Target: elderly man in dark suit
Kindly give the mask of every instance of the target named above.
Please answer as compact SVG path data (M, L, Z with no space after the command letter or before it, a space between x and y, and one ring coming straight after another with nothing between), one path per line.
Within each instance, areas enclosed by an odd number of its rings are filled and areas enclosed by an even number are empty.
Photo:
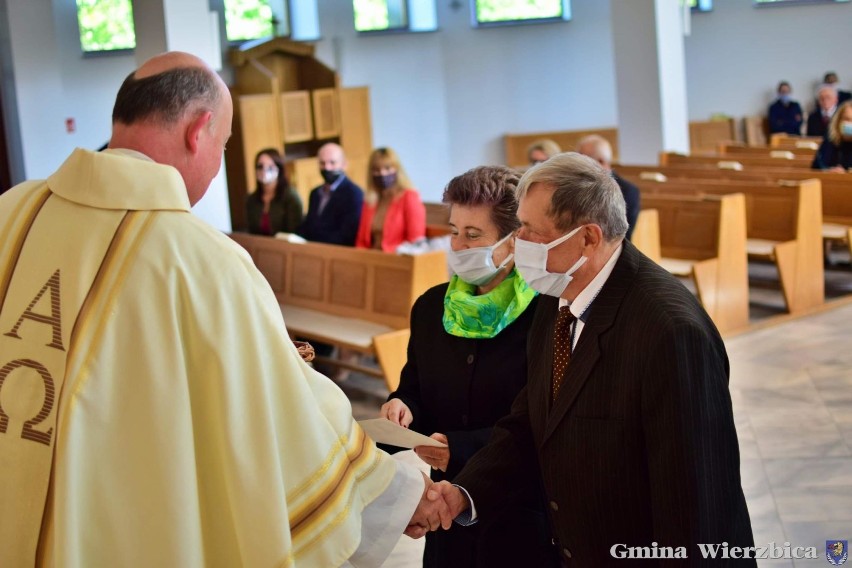
M717 329L693 296L675 279L622 238L627 230L623 198L613 178L590 158L567 152L527 171L519 184L521 227L515 246L515 264L527 283L542 293L527 342L528 384L515 401L510 415L499 421L489 444L473 457L451 485L444 481L430 491L430 499L444 498L460 523L493 516L514 487L542 484L547 496L555 543L565 566L593 567L622 566L626 557L641 565L661 565L660 557L686 558L689 565L704 563L699 544L727 545L728 549L754 547L748 511L741 486L739 452L728 385L729 369L725 348ZM754 559L733 561L754 567ZM713 566L732 561L717 558Z
M307 215L297 230L297 234L310 241L349 246L354 246L363 203L363 190L345 176L346 159L342 147L334 143L328 143L319 148L318 155L320 171L325 183L311 191Z

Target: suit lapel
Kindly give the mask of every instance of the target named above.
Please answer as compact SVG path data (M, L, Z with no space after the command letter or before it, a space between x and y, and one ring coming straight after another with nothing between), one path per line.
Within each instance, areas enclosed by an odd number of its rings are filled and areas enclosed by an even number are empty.
M600 342L601 338L613 325L620 306L637 269L636 260L637 251L629 242L625 240L621 254L603 287L588 309L588 316L566 372L557 400L550 407L541 444L543 445L556 429L575 402L579 394L590 377L601 355ZM552 353L553 325L546 331L551 348L547 353ZM548 370L552 373L552 362L548 362Z

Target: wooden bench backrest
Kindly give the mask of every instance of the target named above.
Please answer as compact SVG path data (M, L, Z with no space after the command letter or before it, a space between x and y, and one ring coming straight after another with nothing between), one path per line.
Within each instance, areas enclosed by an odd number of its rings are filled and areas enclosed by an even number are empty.
M738 139L736 127L736 119L732 119L703 121L691 121L689 124L690 148L690 152L714 152L720 142L731 141L735 141Z
M816 153L816 149L810 148L781 148L764 145L747 145L736 143L723 142L718 145L717 152L720 156L728 156L732 154L750 156L757 156L770 158L772 152L788 152L800 158L807 158L812 161ZM719 158L723 160L728 158Z
M820 181L812 179L796 182L792 185L783 185L762 181L752 181L673 179L663 182L642 180L637 177L629 176L627 178L638 186L644 195L648 193L659 194L673 193L687 195L709 194L722 195L733 193L744 193L746 204L747 234L748 238L778 241L787 241L799 239L805 234L816 235L820 233L821 221L818 214L804 215L805 211L820 212ZM808 223L814 226L808 227Z
M806 171L793 169L777 168L762 168L746 167L743 171L721 170L714 165L706 164L692 165L662 166L647 166L619 165L616 170L622 176L640 175L646 172L658 172L670 178L706 179L753 180L762 180L776 182L780 180L800 181L810 179L818 179L821 183L823 221L852 225L852 175L810 170Z
M523 134L504 134L505 158L505 164L511 167L524 168L529 165L527 154L527 149L529 145L541 139L549 139L558 144L563 151L574 151L580 139L588 135L597 134L608 140L613 148L614 159L617 159L618 149L618 136L617 129L612 127L603 127L598 129L543 132Z
M738 154L731 154L723 156L713 155L686 155L663 152L660 156L660 165L687 165L708 164L718 167L719 162L739 162L744 168L751 167L766 167L810 170L812 159L797 157L792 159L776 158Z
M748 279L745 219L745 197L741 194L714 196L652 195L642 195L642 209L656 209L659 219L662 257L695 261L692 268L699 299L721 332L744 328L748 323Z
M775 133L770 136L769 145L777 148L784 149L802 147L806 145L819 145L822 141L822 137L794 136L783 133Z
M610 142L613 152L613 161L617 163L619 149L617 128L611 127L604 127L595 129L556 131L521 134L508 134L504 135L505 164L511 167L522 168L528 166L527 148L534 142L540 139L550 139L557 143L563 151L574 151L580 139L588 135L595 134L602 136ZM737 140L736 129L736 120L732 118L725 120L693 121L689 123L690 140L692 152L714 152L720 142Z
M280 303L368 321L399 329L408 328L411 307L416 299L429 288L446 280L447 274L445 252L437 251L414 256L389 254L380 251L316 243L297 244L273 238L233 232L230 237L247 250L260 271L266 278Z
M687 195L677 195L660 193L642 195L642 209L655 209L658 215L661 253L663 257L691 260L704 260L718 257L725 254L721 247L720 240L726 225L731 220L723 217L723 205L727 197Z

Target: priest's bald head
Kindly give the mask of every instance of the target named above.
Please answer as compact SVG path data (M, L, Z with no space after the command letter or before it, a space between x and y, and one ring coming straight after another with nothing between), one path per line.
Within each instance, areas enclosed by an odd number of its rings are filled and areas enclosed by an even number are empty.
M233 108L229 91L219 76L198 57L183 52L169 52L151 58L126 78L118 92L112 116L113 131L109 147L130 149L142 152L157 162L175 167L184 179L190 201L193 205L203 197L213 177L218 173L225 144L230 136Z

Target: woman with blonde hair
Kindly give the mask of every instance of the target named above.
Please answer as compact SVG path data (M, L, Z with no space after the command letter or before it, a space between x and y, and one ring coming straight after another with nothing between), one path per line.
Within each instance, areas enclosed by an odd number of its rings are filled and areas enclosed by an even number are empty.
M528 146L527 151L528 160L531 166L543 162L562 151L559 145L551 139L538 139Z
M376 149L371 153L368 164L367 189L356 239L356 247L377 249L392 253L404 242L414 243L425 238L426 217L425 208L416 189L413 188L402 166L398 156L391 148L384 147Z
M852 171L852 101L847 101L837 109L831 120L826 137L820 146L812 164L812 169L817 169L838 172Z

